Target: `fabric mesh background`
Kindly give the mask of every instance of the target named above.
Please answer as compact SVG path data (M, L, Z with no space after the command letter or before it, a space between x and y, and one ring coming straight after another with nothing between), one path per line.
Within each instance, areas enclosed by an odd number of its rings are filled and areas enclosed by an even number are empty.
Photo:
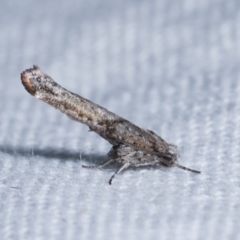
M57 1L16 1L2 1L0 11L0 65L1 71L0 92L0 235L2 240L19 239L163 239L239 239L240 191L240 67L240 4L238 0L204 0L200 1L190 0L141 0ZM117 176L110 187L107 182L117 166L112 165L101 170L82 169L82 164L92 164L104 161L111 146L94 133L88 133L87 127L71 120L54 109L29 95L21 85L20 72L36 63L48 74L64 87L89 99L144 128L153 130L168 142L178 145L180 154L179 164L202 171L201 176L175 168L132 168Z

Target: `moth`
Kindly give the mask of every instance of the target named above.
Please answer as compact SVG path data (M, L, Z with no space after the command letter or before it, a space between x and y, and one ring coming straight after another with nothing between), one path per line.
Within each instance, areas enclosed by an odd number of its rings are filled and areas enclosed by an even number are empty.
M199 171L188 168L178 164L177 159L178 155L177 146L168 143L154 132L150 130L146 130L139 127L127 120L88 100L80 96L65 89L58 84L49 76L42 72L42 71L38 66L34 65L33 67L22 72L21 77L22 83L27 91L32 95L38 98L64 113L72 119L87 125L90 131L92 131L98 134L112 145L112 147L108 153L108 160L98 165L92 166L82 166L86 168L101 168L112 162L118 162L121 166L111 177L109 181L110 185L115 175L121 172L131 166L137 167L146 166L156 166L163 165L168 167L173 166L196 173L201 173Z

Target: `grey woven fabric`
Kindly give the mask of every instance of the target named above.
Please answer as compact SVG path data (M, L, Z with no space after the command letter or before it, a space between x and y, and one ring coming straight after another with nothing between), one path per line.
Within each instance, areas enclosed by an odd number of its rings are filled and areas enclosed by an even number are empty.
M201 0L154 0L48 1L2 1L0 11L0 67L1 71L0 92L0 240L22 239L26 240L55 239L139 239L184 239L239 239L240 191L240 5L238 0ZM93 101L144 128L153 130L167 141L178 145L180 154L179 163L203 172L199 175L175 168L141 168L127 170L115 178L111 187L107 182L117 166L112 165L101 170L82 169L82 164L92 164L104 161L111 146L94 133L89 133L87 127L71 120L54 109L29 95L24 89L20 80L20 72L36 63L48 74L64 87Z

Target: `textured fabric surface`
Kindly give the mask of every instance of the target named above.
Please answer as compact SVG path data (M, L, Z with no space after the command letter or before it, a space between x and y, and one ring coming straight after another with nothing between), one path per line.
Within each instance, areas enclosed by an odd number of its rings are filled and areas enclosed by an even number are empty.
M239 239L240 191L240 5L238 0L181 0L147 0L51 1L1 1L0 16L0 68L1 72L0 91L0 240L65 239L162 239ZM111 146L94 133L89 132L86 126L71 120L51 107L29 95L21 85L20 72L36 63L48 74L64 87L89 99L144 128L153 130L168 142L178 145L180 154L179 163L203 172L199 175L175 168L132 168L115 177L112 187L107 184L117 165L112 165L101 170L83 169L82 164L92 164L104 161Z

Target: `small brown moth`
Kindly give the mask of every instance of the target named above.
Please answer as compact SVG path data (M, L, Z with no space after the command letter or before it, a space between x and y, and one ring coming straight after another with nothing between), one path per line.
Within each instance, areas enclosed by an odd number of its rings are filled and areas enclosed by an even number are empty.
M112 176L109 181L111 185L114 176L130 166L140 167L141 166L157 166L161 165L168 166L173 166L196 173L200 173L200 171L190 169L186 167L182 166L177 163L177 148L174 144L169 144L152 131L143 129L135 125L127 120L88 100L63 88L59 85L50 77L42 72L40 68L34 65L33 68L28 69L21 73L21 77L22 83L27 91L32 95L40 99L64 113L69 117L74 120L85 124L89 127L90 131L94 131L106 140L113 145L108 154L109 158L107 161L95 166L82 166L88 168L100 168L114 161L119 163L122 165Z

